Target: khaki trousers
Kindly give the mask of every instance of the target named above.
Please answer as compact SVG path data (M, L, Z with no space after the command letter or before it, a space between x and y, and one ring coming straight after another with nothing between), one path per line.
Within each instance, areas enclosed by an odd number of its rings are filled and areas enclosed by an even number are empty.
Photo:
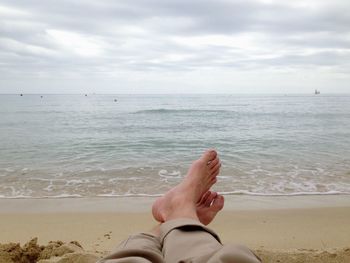
M186 263L200 263L205 262L212 263L216 262L225 263L260 263L261 261L254 253L244 246L222 245L220 240L216 233L199 222L191 219L177 219L163 223L160 227L160 237L156 237L152 234L142 233L131 236L120 244L115 252L100 260L98 263L124 263L128 262L141 263L177 263L181 262Z

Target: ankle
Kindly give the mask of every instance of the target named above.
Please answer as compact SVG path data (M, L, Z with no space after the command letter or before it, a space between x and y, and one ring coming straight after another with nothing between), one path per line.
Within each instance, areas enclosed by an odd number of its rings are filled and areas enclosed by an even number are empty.
M186 218L193 219L199 221L196 211L195 207L183 207L183 208L175 210L172 213L168 214L166 218L165 217L165 222L171 220L179 219L182 218Z

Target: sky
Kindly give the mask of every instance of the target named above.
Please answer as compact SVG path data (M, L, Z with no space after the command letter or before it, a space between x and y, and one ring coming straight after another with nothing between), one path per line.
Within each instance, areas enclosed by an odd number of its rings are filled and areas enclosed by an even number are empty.
M46 0L0 0L0 93L126 93L156 94L182 93L313 93L316 88L323 93L350 93L350 0L344 0L170 0Z

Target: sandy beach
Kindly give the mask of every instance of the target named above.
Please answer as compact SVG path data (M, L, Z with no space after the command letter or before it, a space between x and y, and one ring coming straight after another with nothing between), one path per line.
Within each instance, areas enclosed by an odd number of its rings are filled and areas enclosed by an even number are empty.
M223 212L219 214L210 227L218 233L224 243L242 243L253 249L267 262L308 262L350 262L350 196L310 196L276 197L226 196L226 206ZM12 242L24 244L33 238L38 237L38 243L44 245L51 241L59 240L63 242L78 241L84 249L84 253L94 254L99 257L111 251L116 245L130 234L150 229L155 223L148 211L154 198L131 198L59 199L7 199L0 200L0 243L4 244Z

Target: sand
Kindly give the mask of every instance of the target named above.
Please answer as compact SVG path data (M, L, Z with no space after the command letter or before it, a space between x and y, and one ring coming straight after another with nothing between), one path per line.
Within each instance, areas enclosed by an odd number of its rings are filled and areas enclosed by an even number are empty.
M313 196L291 197L253 197L227 196L225 209L210 226L219 234L224 243L242 243L253 249L266 262L334 262L341 263L350 262L350 196ZM0 200L0 243L5 245L0 246L0 262L12 262L4 259L10 242L14 243L15 251L20 246L15 243L24 244L36 237L40 245L50 246L50 241L59 241L61 245L71 246L71 241L76 242L83 247L61 255L53 261L41 261L42 263L55 262L65 257L64 262L89 262L109 252L121 241L130 234L150 229L155 223L148 210L154 198L112 198L100 199L32 199ZM29 254L23 250L20 254Z

